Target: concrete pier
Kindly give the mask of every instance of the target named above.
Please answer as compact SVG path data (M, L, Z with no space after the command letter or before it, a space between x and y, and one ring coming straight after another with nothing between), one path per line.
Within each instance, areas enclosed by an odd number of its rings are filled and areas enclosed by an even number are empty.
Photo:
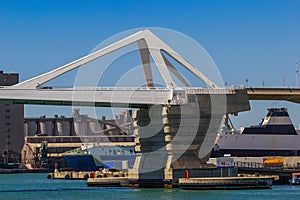
M201 190L224 189L272 189L272 182L274 177L270 176L263 176L261 177L221 177L199 178L181 178L178 180L178 184L174 185L171 183L164 182L166 183L162 185L155 185L154 182L148 182L148 185L150 188L157 187L171 188L178 187L183 189L196 190ZM129 182L127 177L113 177L109 178L89 178L87 181L87 185L90 187L140 187L139 184L132 184ZM147 183L143 181L144 187Z
M129 182L143 187L163 185L167 183L177 183L178 179L182 177L180 172L187 169L188 170L197 177L197 173L193 173L200 169L207 168L213 168L213 166L206 163L213 147L217 131L225 113L235 113L251 109L250 108L246 92L241 90L233 94L222 94L218 95L204 94L199 95L187 94L187 104L177 105L153 106L147 109L146 108L138 110L134 113L135 125L136 160L133 169L129 171Z
M137 137L135 141L136 143L136 149L137 156L133 170L129 171L129 179L136 180L143 188L143 185L149 185L149 182L155 183L155 185L164 184L167 182L171 182L178 178L173 176L173 171L179 169L187 169L191 170L210 166L206 164L210 151L209 147L213 145L214 138L210 138L211 134L206 134L210 127L209 128L211 116L203 114L200 118L197 106L192 104L184 106L158 107L151 110L144 109L142 110L138 110L135 115L136 123L135 133ZM217 122L213 124L220 124L221 116L213 118ZM216 126L211 129L215 130Z
M112 177L108 178L91 178L87 179L87 185L90 187L114 187L112 186L121 187L128 187L128 177Z
M218 189L271 189L272 187L272 182L274 177L268 176L264 176L266 177L226 177L220 178L222 177L210 178L190 178L188 179L184 178L180 178L179 181L179 187L185 189L195 189L199 190Z

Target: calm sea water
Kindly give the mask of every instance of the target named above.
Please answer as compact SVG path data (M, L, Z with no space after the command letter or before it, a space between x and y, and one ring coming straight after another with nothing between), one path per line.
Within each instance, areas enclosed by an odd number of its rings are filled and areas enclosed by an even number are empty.
M32 200L37 199L41 200L64 199L76 200L91 199L111 200L124 199L150 199L165 200L178 199L182 200L187 199L203 199L207 200L212 199L248 200L268 199L277 200L300 199L300 186L273 186L273 189L269 190L221 190L199 191L190 191L178 189L150 189L128 188L102 188L98 187L94 188L87 187L86 181L58 180L52 180L46 179L47 174L0 174L0 200L15 200L19 199L26 200Z

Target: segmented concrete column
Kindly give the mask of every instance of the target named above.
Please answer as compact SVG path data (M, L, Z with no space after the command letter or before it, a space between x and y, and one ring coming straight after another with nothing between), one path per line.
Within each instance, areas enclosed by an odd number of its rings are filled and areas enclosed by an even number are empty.
M181 169L198 169L202 167L207 167L206 163L213 145L211 144L208 150L199 154L201 147L205 146L204 140L209 129L211 117L210 115L204 115L200 117L200 113L194 104L188 104L190 105L168 107L170 106L161 107L161 106L151 109L144 109L136 111L135 116L135 134L136 152L137 156L135 162L134 169L130 171L130 178L138 180L139 184L148 183L162 183L178 179L178 177L174 177L173 170ZM222 117L220 116L216 124L218 124Z
M134 115L135 125L136 160L133 169L129 171L129 179L134 180L141 186L148 184L150 187L157 186L170 182L176 184L179 178L183 178L185 169L190 171L190 177L199 177L200 170L204 168L211 168L211 165L206 164L214 145L217 132L220 127L221 121L225 113L233 113L249 109L249 104L246 98L236 98L236 94L227 96L220 94L213 95L209 94L194 95L192 94L187 96L188 104L177 105L153 106L148 109L141 109L136 111Z

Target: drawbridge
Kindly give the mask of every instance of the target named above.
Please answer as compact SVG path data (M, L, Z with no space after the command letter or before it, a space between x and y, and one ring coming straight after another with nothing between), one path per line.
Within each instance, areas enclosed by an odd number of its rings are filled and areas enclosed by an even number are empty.
M142 186L149 183L162 184L166 181L177 181L184 173L186 169L197 172L201 167L208 167L206 162L213 147L216 134L224 114L236 114L250 109L248 94L244 87L237 87L223 88L215 83L199 71L187 60L150 31L146 29L133 34L92 53L49 72L11 86L0 87L0 103L26 104L49 105L82 106L113 107L125 107L138 108L134 115L136 151L137 155L134 167L129 173L129 178ZM43 87L44 84L66 73L127 46L132 44L137 44L145 80L145 87L75 87L65 88ZM207 88L198 88L192 87L165 55L171 58L204 83ZM165 87L161 88L155 87L150 61L151 57L163 80ZM184 87L180 87L173 81L172 75L178 79Z
M138 32L108 46L86 56L69 63L54 70L14 85L0 88L0 102L4 103L25 104L52 105L80 105L105 107L116 106L121 107L125 105L130 107L137 108L154 105L165 105L169 104L178 105L182 103L187 103L187 95L192 94L234 94L236 89L221 88L194 67L185 59L150 31L146 29ZM75 87L67 88L43 87L44 84L66 73L104 56L132 44L137 42L146 82L146 87L136 87L132 88L128 87ZM209 88L193 88L189 83L170 62L162 52L166 54L176 61L182 66L206 84ZM152 57L164 82L167 87L161 88L154 87L150 61L150 56ZM170 74L173 73L182 83L186 87L178 87Z

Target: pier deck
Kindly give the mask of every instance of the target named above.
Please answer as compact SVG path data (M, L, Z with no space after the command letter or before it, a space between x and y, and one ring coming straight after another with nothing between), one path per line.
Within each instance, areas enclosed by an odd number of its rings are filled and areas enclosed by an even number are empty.
M127 187L128 185L128 177L111 177L107 178L89 178L87 181L87 185L93 187L97 186L106 187L110 187L115 186L120 187L124 186Z
M202 190L215 189L271 189L272 185L273 177L269 176L264 176L262 177L225 177L203 178L190 178L188 179L184 178L180 178L179 181L179 187L183 189L192 189Z

